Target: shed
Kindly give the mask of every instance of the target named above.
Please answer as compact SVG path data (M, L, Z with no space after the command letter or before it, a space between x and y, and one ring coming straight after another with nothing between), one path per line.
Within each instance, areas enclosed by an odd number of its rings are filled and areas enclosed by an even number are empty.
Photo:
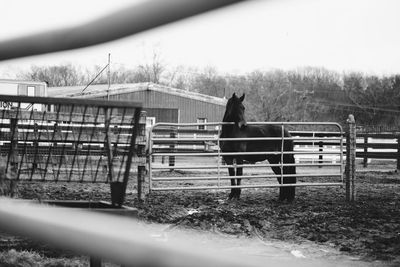
M221 121L225 110L226 99L169 87L151 83L138 83L134 84L112 84L108 90L108 84L92 85L82 93L84 86L48 87L48 95L55 97L68 97L132 101L138 101L143 103L143 107L152 123L157 122L187 123L200 122L216 122Z
M4 79L0 79L0 94L11 95L17 95L40 96L47 96L47 84L44 82L30 81L20 80Z
M31 81L6 79L0 79L0 94L5 95L13 95L32 96L36 96L47 97L47 84L44 82ZM32 110L30 109L39 110L43 110L46 108L44 105L34 104L36 105L31 105L27 103L21 103L20 108L25 109ZM0 99L0 109L10 109L15 108L19 105L17 103L5 102Z

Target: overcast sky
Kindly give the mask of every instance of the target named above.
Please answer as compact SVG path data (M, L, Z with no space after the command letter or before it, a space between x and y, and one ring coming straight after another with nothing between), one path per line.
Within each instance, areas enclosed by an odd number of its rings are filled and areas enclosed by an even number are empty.
M267 0L261 1L253 0L204 15L178 22L114 42L84 49L8 61L0 62L0 78L9 78L20 68L26 68L31 65L52 65L70 63L89 68L94 65L106 65L107 55L111 53L113 67L123 66L129 67L149 61L154 50L159 53L164 63L170 66L181 65L203 67L212 66L223 72L248 72L256 69L267 70L273 68L291 69L304 66L323 67L338 71L360 71L375 74L387 74L400 73L400 1L396 0ZM0 17L0 40L69 25L76 25L138 1L118 0L109 1L101 0L3 0L1 4Z

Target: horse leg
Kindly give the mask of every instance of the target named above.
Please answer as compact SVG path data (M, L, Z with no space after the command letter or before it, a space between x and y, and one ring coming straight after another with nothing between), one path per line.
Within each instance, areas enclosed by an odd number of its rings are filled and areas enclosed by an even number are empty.
M279 201L284 201L286 198L287 193L285 192L287 191L286 187L280 187L279 190ZM268 157L269 164L278 164L280 161L280 156L272 156ZM275 174L280 176L281 174L281 168L278 166L272 166L271 168ZM276 177L280 185L282 181L281 178L282 177Z
M231 191L228 198L230 200L234 198L236 194L235 192L235 188L231 188ZM235 168L231 167L228 168L229 176L235 176ZM225 158L225 163L228 165L232 165L233 163L233 159L227 158ZM231 186L236 186L236 179L232 178L231 181Z
M231 188L231 191L229 195L229 200L234 199L236 196L236 192L237 188ZM229 174L231 176L235 176L235 169L233 168L228 168ZM236 186L236 179L232 178L231 181L231 186Z
M279 196L279 201L283 201L286 200L291 203L294 199L295 195L295 188L294 186L292 187L280 187ZM283 173L284 175L289 174L295 174L296 170L295 166L287 166L283 165ZM283 160L284 164L289 164L294 163L295 163L294 156L291 154L286 154L283 156ZM295 184L296 182L296 177L283 177L283 184ZM282 157L278 156L273 156L268 159L268 160L271 164L275 164L280 163ZM277 166L273 166L275 167L271 167L275 174L277 175L281 175L281 167ZM281 177L277 177L277 179L280 184L282 183L282 179Z
M237 167L236 172L236 176L242 176L243 174L243 168L241 167ZM239 199L241 194L241 188L236 188L235 192L237 193L235 195L237 199ZM241 182L241 179L239 178L237 178L236 181L237 182L236 185L239 186L240 186ZM244 164L243 163L243 160L237 160L237 164L240 165Z
M284 201L287 197L287 187L280 187L279 190L279 201ZM272 167L273 170L276 175L281 175L281 168L279 167ZM281 177L277 177L278 183L281 184L282 184L282 179ZM283 180L283 183L285 183L285 177Z
M295 196L295 186L291 186L286 188L286 198L288 202L292 202L294 200ZM283 158L285 164L291 164L295 163L294 155L292 154L285 154ZM294 166L284 166L283 168L284 174L296 174L296 167ZM297 179L295 178L297 177L285 177L283 183L286 184L295 184Z

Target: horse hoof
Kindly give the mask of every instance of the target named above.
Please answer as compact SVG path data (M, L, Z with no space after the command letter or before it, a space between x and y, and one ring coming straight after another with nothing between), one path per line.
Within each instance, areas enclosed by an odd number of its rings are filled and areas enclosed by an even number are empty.
M294 202L294 199L283 198L279 198L278 201L281 202L279 203L290 204Z
M237 200L241 199L240 198L241 193L241 189L239 188L240 189L235 189L233 193L234 193L234 196L233 197Z
M290 198L290 200L288 197L287 202L288 203L293 203L294 202L294 198Z
M230 193L228 197L228 200L231 201L236 201L240 199L240 195L239 195L235 193Z

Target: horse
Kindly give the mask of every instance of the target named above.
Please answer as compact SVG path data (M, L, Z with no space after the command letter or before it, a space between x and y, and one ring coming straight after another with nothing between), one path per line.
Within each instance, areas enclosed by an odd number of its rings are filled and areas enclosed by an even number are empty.
M266 160L271 164L279 164L283 158L283 164L294 164L295 162L293 153L286 153L281 156L282 146L282 140L258 140L228 141L220 140L220 148L223 153L236 152L280 152L276 154L252 155L245 154L241 155L223 155L223 159L227 165L232 165L235 161L237 167L228 167L229 175L237 177L231 179L231 186L240 186L241 180L239 177L243 175L243 168L239 166L246 162L253 163ZM238 98L234 92L231 98L227 101L226 108L222 122L230 122L233 124L223 124L220 136L220 138L235 138L268 137L282 137L282 127L275 125L247 125L245 117L245 108L243 104L245 94ZM279 196L279 201L293 202L295 195L295 186L280 187ZM232 188L228 199L240 199L241 188ZM296 167L293 165L283 165L283 174L296 174ZM283 144L283 151L293 151L293 140L284 139ZM283 177L283 184L296 184L296 176ZM281 175L281 166L270 166L276 175ZM287 130L284 130L283 137L289 137L291 136ZM278 182L281 183L281 177L277 177Z

